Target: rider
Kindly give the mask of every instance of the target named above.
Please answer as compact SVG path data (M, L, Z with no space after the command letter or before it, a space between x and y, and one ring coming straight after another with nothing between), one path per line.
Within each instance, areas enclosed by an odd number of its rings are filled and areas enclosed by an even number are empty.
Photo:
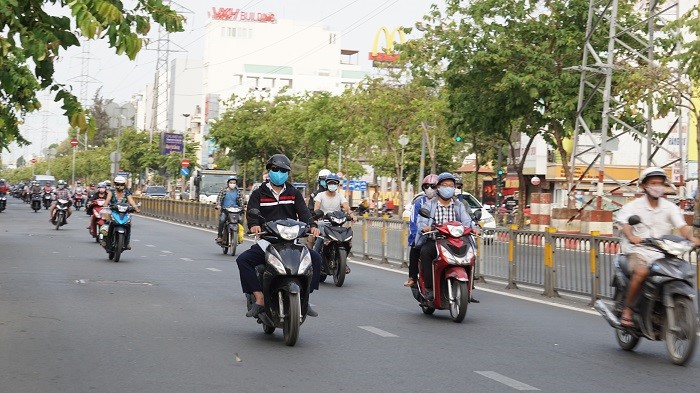
M426 298L431 299L432 295L433 278L432 273L432 262L437 256L436 244L434 239L429 239L424 233L432 230L431 224L440 225L449 221L459 221L466 227L472 228L473 224L470 216L462 203L455 203L454 197L455 191L455 177L450 173L444 172L437 176L437 198L427 201L424 205L431 213L431 218L418 217L417 226L423 232L417 237L416 246L421 248L420 253L420 260L423 267L424 279L425 287L428 291Z
M56 200L52 202L50 209L50 222L55 225L54 216L56 207L59 199L65 199L68 203L68 207L67 212L66 219L70 217L72 213L70 206L72 205L71 194L70 190L66 186L66 182L60 179L57 183L57 188L54 192L56 197Z
M131 192L126 187L126 178L120 175L119 175L114 178L114 191L110 190L107 191L107 200L109 205L120 203L127 203L133 207L138 214L140 211L137 204L133 198ZM103 236L101 243L104 246L107 242L109 226L109 222L111 219L111 212L109 208L105 208L101 211L105 224L101 227L101 232ZM131 249L130 238L130 233L127 235L125 249L129 250Z
M93 202L99 199L107 200L107 191L105 183L99 183L96 192L93 193L89 200L89 203L86 204L86 210L88 215L92 216L94 207ZM91 224L88 228L92 236L93 235L92 230L93 226Z
M46 194L50 194L53 192L53 188L51 182L49 181L47 181L44 186L42 190L43 193Z
M314 199L314 210L321 210L324 214L337 211L342 210L349 216L351 216L353 221L355 220L353 213L346 198L341 193L337 192L340 182L340 178L335 174L330 173L326 176L325 181L327 190L317 194ZM314 250L320 253L322 248L325 234L324 225L319 225L320 236L317 237L314 244ZM350 274L350 268L346 266L346 274Z
M216 240L217 244L223 242L222 235L227 215L225 209L229 207L243 207L243 198L237 184L238 182L237 176L233 175L228 177L227 182L227 186L221 189L218 195L216 203L216 210L220 210L218 233Z
M84 205L85 199L86 201L85 194L85 189L82 185L81 181L78 180L73 190L73 193L76 194L80 194L81 196L81 201Z
M646 194L623 206L618 212L615 218L624 236L622 240L622 253L627 255L628 271L632 274L626 299L626 306L621 315L621 325L625 327L634 327L632 306L635 304L640 287L649 274L649 267L652 262L663 257L662 253L639 244L645 238L656 238L671 234L674 228L680 229L681 235L695 244L699 242L694 238L692 228L686 224L680 208L666 198L662 198L665 193L667 178L663 169L656 167L650 167L641 172L639 181ZM640 216L641 224L633 226L629 225L628 218L634 215Z
M408 279L403 285L407 287L412 287L416 285L418 274L418 263L420 256L420 247L416 245L418 229L417 224L419 210L425 202L431 200L436 196L437 182L438 176L434 174L430 174L424 177L421 185L422 191L414 198L412 211L409 220L409 227L408 244L410 248L409 253L409 264Z
M9 189L6 183L5 179L0 179L0 196L5 195L9 190Z
M308 205L309 210L314 211L315 202L314 200L317 195L327 190L326 181L327 176L332 174L330 170L324 168L319 171L317 181L318 187L316 191L311 194L309 198Z
M300 192L287 181L291 167L290 159L282 154L275 154L268 159L266 166L269 176L269 182L264 183L251 193L248 204L248 209L258 209L266 220L293 219L308 223L311 227L311 233L315 236L319 236L319 231L306 204ZM255 317L264 311L264 299L261 286L255 271L255 267L265 263L265 253L264 249L267 245L265 240L259 240L258 242L239 255L237 259L243 293L252 293L255 298L255 305L247 312L246 317ZM312 259L313 271L311 290L318 289L320 273L321 257L316 251L309 250ZM248 216L248 225L251 232L256 235L262 232L261 223L257 217ZM306 312L308 316L314 317L319 315L309 307Z

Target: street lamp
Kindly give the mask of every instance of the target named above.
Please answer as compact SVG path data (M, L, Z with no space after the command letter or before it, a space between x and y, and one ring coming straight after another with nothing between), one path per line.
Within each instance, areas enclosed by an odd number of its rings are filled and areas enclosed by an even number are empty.
M401 146L401 158L400 167L399 186L400 194L399 213L403 215L404 205L404 180L403 182L404 162L405 148L409 141L409 137L403 134L399 136L398 141Z

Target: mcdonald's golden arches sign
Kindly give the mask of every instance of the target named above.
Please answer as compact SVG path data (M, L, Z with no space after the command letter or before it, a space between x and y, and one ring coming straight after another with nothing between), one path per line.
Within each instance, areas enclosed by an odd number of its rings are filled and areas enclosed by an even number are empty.
M394 46L396 42L401 43L405 43L406 40L404 32L402 27L397 27L390 31L387 27L381 27L376 33L374 38L372 50L369 54L369 60L380 62L394 62L399 58L399 54L394 53ZM380 40L382 33L385 38L385 45L380 47ZM378 51L383 48L385 52L380 52ZM398 41L396 41L396 37L398 37Z

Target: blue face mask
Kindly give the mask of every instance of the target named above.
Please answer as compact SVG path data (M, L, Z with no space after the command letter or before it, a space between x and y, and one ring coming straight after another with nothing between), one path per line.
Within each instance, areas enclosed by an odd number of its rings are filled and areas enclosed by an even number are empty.
M320 186L325 188L327 187L326 180L320 180Z
M437 191L441 198L445 199L449 199L453 197L455 192L455 188L453 187L439 187Z
M272 184L277 186L281 186L287 181L288 177L288 173L282 172L269 171L268 175L270 180Z

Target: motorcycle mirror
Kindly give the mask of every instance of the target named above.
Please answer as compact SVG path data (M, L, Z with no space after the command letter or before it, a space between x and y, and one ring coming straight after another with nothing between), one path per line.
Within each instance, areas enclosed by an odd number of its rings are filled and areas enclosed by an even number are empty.
M637 215L633 215L628 218L628 224L633 226L638 224L641 223L641 220L639 216Z
M324 215L323 211L319 209L313 211L313 218L315 219L319 219L323 217Z
M250 208L247 212L247 215L251 217L256 218L260 220L265 221L265 219L261 214L260 210L255 208L251 209Z
M422 217L427 218L431 218L430 214L430 210L425 207L421 207L419 210L419 215Z
M482 216L482 211L480 210L476 210L473 214L475 222L476 221L480 221Z

